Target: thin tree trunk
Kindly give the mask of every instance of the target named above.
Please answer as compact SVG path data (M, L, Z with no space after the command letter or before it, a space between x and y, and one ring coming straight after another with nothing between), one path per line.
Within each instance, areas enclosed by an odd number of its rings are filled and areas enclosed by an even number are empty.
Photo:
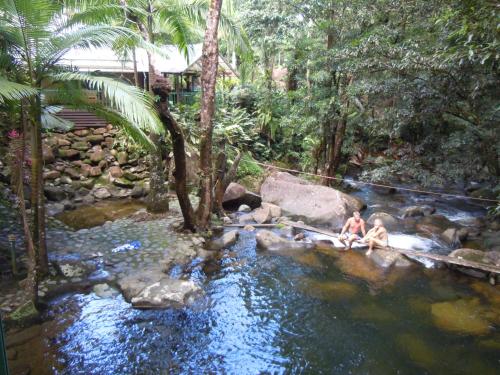
M198 226L202 229L207 229L210 223L210 219L212 204L212 146L213 118L215 110L215 89L218 66L218 26L221 10L222 0L211 0L204 40L202 52L202 63L201 86L202 91L200 127L201 129L200 152L200 162L201 182L200 201L197 214L198 222Z
M33 214L33 240L37 256L39 271L42 276L48 274L48 257L46 245L46 225L45 210L44 193L43 170L43 155L42 146L41 123L41 99L37 95L32 101L31 105L32 111L31 150L32 173L31 182L31 202Z
M345 114L342 119L338 122L335 134L335 138L333 150L332 155L331 168L332 168L331 172L331 176L334 177L337 170L340 164L341 156L341 151L345 134L346 127L347 121L347 117Z
M164 183L166 182L163 164L162 149L163 145L160 136L154 133L150 133L150 139L155 146L156 146L149 156L150 166L150 190L147 201L147 211L154 213L163 213L169 211L168 192L168 186ZM160 74L156 72L154 56L149 52L147 53L148 61L148 91L153 92L152 88ZM152 29L152 21L151 16L148 16L148 30L146 30L140 26L142 37L147 41L154 43L154 38L152 32L148 31ZM150 13L152 10L150 7L149 9Z
M176 192L184 219L184 228L188 230L194 231L196 222L194 212L189 197L187 187L187 172L185 152L185 144L182 130L171 114L168 107L168 98L170 87L168 80L162 77L157 77L152 88L154 94L160 97L157 103L157 109L161 120L165 127L170 133L172 139L175 167L173 174L176 181Z
M134 83L136 87L139 87L140 85L138 73L137 62L136 51L135 46L132 50L133 65L134 79Z
M217 171L218 177L216 181L215 187L214 206L214 210L220 217L225 215L225 213L222 204L224 194L227 188L231 182L235 180L238 167L241 160L242 155L238 149L237 151L237 155L231 166L227 172L225 170L227 164L226 153L222 151L219 155L219 157L223 158L223 162L218 161L218 166L220 163L221 169Z
M22 225L28 262L27 261L28 271L26 280L24 286L29 298L36 306L38 301L38 287L37 264L38 262L33 241L31 230L26 212L24 192L24 168L26 145L26 136L28 129L28 117L26 111L26 104L23 100L21 103L21 121L23 128L22 139L20 140L21 144L18 150L14 150L11 155L12 161L12 166L14 167L16 176L13 180L13 188L19 200L19 210L22 222Z

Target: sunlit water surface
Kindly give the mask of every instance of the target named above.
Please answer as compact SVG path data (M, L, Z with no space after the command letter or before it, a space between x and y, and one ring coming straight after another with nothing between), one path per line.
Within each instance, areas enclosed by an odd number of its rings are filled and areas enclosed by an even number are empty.
M242 232L240 241L208 270L194 269L193 278L204 285L204 295L191 306L180 310L146 311L134 310L120 297L101 299L92 294L67 296L54 301L46 316L56 320L49 345L57 347L57 355L47 362L56 374L147 374L170 373L222 373L245 374L271 373L402 374L441 373L458 374L499 374L499 348L491 345L500 339L498 327L494 322L486 332L477 333L449 331L437 325L431 312L433 303L478 298L490 313L499 313L498 306L472 289L470 279L446 271L428 270L418 267L384 274L360 253L315 252L280 255L256 251L253 233Z
M39 373L72 374L165 374L169 373L200 374L212 373L245 374L275 373L312 374L500 374L500 289L447 270L430 269L419 266L384 272L363 255L363 250L344 252L326 249L306 252L278 254L256 250L255 233L242 231L236 245L222 253L221 258L203 267L195 265L190 277L202 286L204 294L190 306L180 310L142 311L133 309L120 297L100 299L92 293L63 296L51 302L45 317L47 321L42 345L52 348L39 368ZM450 219L474 217L484 213L484 208L459 202L431 201L427 198L392 197L388 200L369 191L357 193L371 204L364 216L379 210L394 213L410 203L433 203ZM404 233L391 233L390 242L406 248L427 251L439 251L440 244L431 239Z

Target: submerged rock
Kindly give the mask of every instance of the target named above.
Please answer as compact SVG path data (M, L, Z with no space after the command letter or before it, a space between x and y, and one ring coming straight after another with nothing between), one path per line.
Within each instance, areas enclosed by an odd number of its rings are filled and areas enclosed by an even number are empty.
M395 251L389 250L379 249L375 249L373 253L369 256L375 263L381 267L387 268L393 265L399 267L406 267L412 264L399 253Z
M355 319L371 321L379 323L386 322L390 322L397 321L398 317L390 311L385 309L378 305L374 303L369 303L367 304L359 305L354 308L352 312L352 317Z
M310 278L303 278L301 281L301 288L303 292L315 298L326 300L334 300L347 298L351 298L355 297L358 293L358 288L354 285L350 283L346 282L336 281L320 281Z
M347 251L345 252L340 252L336 263L337 265L343 273L358 278L374 283L380 282L384 280L384 269L375 264L367 257L363 254L358 253L354 251Z
M363 207L363 203L353 197L331 188L312 184L307 181L283 172L275 172L265 180L261 188L262 201L274 204L280 207L284 214L293 218L301 220L309 224L321 224L336 228L341 227L354 210L359 210Z
M442 329L449 331L475 335L482 335L487 334L490 330L490 321L485 307L481 305L480 301L477 297L472 299L461 299L454 301L436 303L432 304L431 309L433 319L435 324Z
M277 234L268 230L259 230L256 235L257 246L261 249L271 251L294 250L309 250L314 248L316 246L312 243L308 242L299 242L283 238Z
M432 371L439 362L438 358L436 357L436 353L435 349L430 347L428 344L418 337L410 334L402 334L397 337L396 342L400 345L398 345L403 351L407 353L411 360L415 363L428 371Z

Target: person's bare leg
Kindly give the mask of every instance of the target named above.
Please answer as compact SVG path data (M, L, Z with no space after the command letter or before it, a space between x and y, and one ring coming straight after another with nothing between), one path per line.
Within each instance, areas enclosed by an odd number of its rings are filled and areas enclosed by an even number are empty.
M353 235L349 237L348 244L348 250L351 250L353 242L356 240L356 236Z
M374 240L372 239L370 239L369 242L369 248L367 252L366 253L367 257L368 256L372 253L374 244Z

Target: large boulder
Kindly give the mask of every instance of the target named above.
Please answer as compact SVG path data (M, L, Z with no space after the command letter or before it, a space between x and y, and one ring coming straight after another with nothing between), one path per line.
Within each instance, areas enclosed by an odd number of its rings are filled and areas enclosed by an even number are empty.
M367 224L372 225L373 225L375 220L379 218L383 222L385 227L390 230L394 230L398 229L400 223L398 219L391 215L383 212L376 212L371 215L367 220Z
M239 184L232 181L227 188L224 194L222 202L224 208L230 210L234 209L235 210L240 206L244 204L248 206L253 209L260 207L262 201L261 197L254 193L247 191L246 188Z
M403 214L403 218L412 217L419 217L428 216L435 213L436 209L434 207L426 205L422 205L424 206L411 206L404 209Z
M310 242L294 241L288 240L271 231L267 230L259 230L256 235L257 246L261 249L271 251L298 250L309 250L314 248L316 246Z
M347 218L355 211L363 208L364 204L356 198L329 187L311 184L307 181L285 172L275 172L265 180L261 188L261 192L262 200L279 206L284 214L298 220L302 220L309 224L315 224L326 225L332 228L338 228L342 226Z

